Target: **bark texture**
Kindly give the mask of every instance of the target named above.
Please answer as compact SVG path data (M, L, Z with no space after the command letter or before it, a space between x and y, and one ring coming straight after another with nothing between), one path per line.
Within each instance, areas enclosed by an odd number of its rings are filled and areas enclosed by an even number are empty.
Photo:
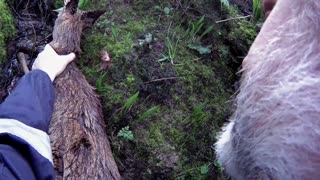
M99 98L95 92L93 87L87 82L83 74L77 67L75 63L70 63L66 69L55 81L56 100L54 113L52 118L49 132L51 140L54 162L56 173L56 179L120 179L120 175L116 164L114 160L107 136L105 132L105 127ZM102 13L101 11L93 12L87 12L76 10L74 6L78 1L71 1L72 7L66 6L59 15L56 21L53 34L53 40L50 44L58 54L66 54L71 52L80 53L80 39L82 31L86 26L90 26Z

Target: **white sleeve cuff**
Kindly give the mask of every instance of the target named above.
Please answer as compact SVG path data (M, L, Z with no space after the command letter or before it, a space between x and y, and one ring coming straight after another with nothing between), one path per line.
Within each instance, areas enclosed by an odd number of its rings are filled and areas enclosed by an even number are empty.
M52 157L52 153L51 149L49 136L44 132L38 129L28 126L25 124L17 120L13 119L0 119L0 133L8 133L16 136L22 139L28 143L31 146L42 156L48 160L53 164Z

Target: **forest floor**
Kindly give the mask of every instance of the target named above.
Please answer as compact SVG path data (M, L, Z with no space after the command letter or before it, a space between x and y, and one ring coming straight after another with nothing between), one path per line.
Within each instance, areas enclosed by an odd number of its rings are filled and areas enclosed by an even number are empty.
M91 0L84 5L82 9L103 9L107 12L98 20L92 29L87 30L83 37L81 58L77 63L89 81L96 89L101 98L106 125L106 131L112 146L113 153L123 179L226 179L222 168L216 159L214 151L214 143L221 127L232 114L233 104L232 100L237 88L238 72L242 61L246 54L258 31L258 26L251 18L251 6L243 0L233 0L227 5L218 0L188 0L184 1L154 0L147 1L141 0ZM7 72L16 72L17 78L22 75L12 57L16 51L8 48L8 62L2 62L3 72L0 81L2 88L0 93L2 100L6 95L5 91L13 78L7 78ZM23 50L30 55L30 59L34 59L39 50L35 47ZM37 46L43 45L50 40L50 28L46 27L48 32L42 32L42 38L48 38ZM55 1L54 8L62 7L62 1ZM106 53L109 53L110 60L105 61ZM0 40L0 48L4 49L4 43ZM49 20L48 27L54 24ZM4 2L0 0L0 8ZM53 17L47 15L46 20ZM17 7L15 3L10 7ZM16 20L17 25L17 16L14 12Z

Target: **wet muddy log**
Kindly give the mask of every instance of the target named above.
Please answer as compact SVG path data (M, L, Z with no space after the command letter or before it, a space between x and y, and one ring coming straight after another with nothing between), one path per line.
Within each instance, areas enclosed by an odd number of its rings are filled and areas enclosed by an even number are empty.
M83 74L73 62L66 69L55 81L56 100L55 104L55 108L52 119L49 132L52 143L52 147L54 162L56 173L56 179L120 179L120 177L117 166L114 160L106 133L100 101L92 86L86 80ZM53 39L50 44L58 54L67 54L73 52L77 54L81 53L80 46L80 37L83 29L91 26L98 17L103 13L102 11L86 12L77 9L78 0L66 1L64 9L59 15L55 23L53 34Z

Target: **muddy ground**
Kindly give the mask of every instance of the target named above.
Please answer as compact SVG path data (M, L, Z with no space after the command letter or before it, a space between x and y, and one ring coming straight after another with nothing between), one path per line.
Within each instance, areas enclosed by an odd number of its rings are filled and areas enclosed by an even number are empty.
M106 132L111 143L114 156L120 170L123 179L226 179L221 166L216 160L213 148L219 129L232 114L233 104L232 99L236 91L239 77L238 71L241 63L256 35L259 25L249 17L252 13L251 2L244 0L233 0L226 4L219 0L190 0L160 1L152 0L148 1L140 0L86 0L81 9L103 9L107 12L83 35L81 59L77 63L89 81L96 89L101 98L106 125ZM4 61L0 61L2 68L0 82L1 87L0 96L1 102L9 94L16 82L23 74L16 58L16 53L21 51L26 54L29 66L46 43L50 42L53 24L56 14L53 10L62 6L62 1L22 0L11 1L6 4L0 0L0 7L5 6L12 16L0 12L0 16L6 16L8 26L0 29L0 38L5 34L4 40L0 39L0 48L5 49L7 53L2 53ZM229 20L234 17L246 17L238 19ZM12 34L4 33L6 31L14 32ZM106 59L108 52L110 59Z

